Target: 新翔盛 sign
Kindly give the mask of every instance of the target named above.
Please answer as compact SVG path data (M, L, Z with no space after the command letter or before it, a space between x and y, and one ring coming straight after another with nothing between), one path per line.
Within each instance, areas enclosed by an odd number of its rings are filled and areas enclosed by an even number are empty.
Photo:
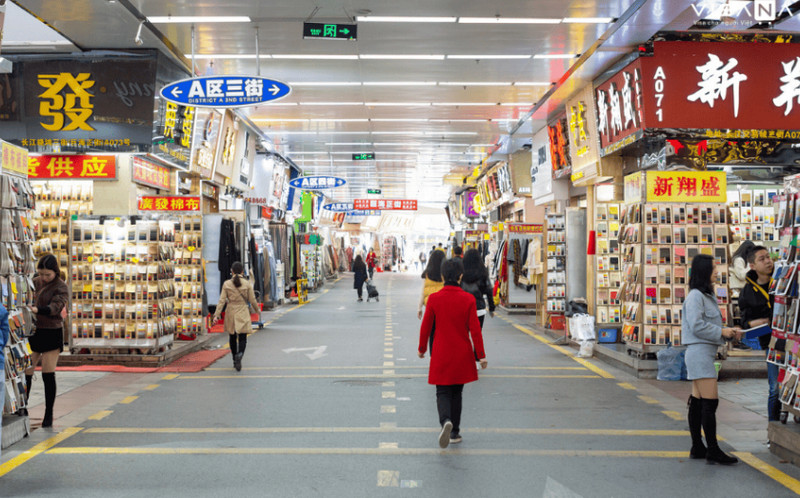
M291 89L287 84L277 81L254 76L207 76L177 81L166 86L160 91L162 98L180 105L185 105L197 107L216 107L225 108L250 106L277 100L289 95Z
M290 181L290 185L295 188L302 190L317 190L340 187L346 184L346 180L337 177L321 176L305 176L296 178Z

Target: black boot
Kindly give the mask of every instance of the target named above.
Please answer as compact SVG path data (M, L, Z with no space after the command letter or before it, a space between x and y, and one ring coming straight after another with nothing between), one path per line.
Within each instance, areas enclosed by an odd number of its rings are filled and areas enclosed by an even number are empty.
M715 413L719 403L719 399L701 399L702 408L701 415L702 426L708 448L706 456L707 463L713 464L716 463L724 465L730 465L738 463L738 459L724 453L718 446L716 435L716 420Z
M241 362L243 355L241 352L234 355L234 359L233 359L235 371L241 371L242 366Z
M688 418L689 426L692 442L692 446L690 452L690 458L695 459L704 459L707 455L707 450L703 442L701 430L702 424L702 400L690 395L688 403Z
M19 416L28 416L29 414L27 408L33 379L33 375L27 375L26 373L25 378L26 383L25 402L25 407L19 410Z
M53 408L56 395L56 385L55 372L49 373L42 373L42 378L45 390L45 413L42 422L42 428L52 427L53 423Z

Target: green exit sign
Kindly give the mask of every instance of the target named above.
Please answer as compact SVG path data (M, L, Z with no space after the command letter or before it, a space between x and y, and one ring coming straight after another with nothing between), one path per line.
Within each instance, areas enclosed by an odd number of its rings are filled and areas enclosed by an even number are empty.
M374 161L375 159L375 153L359 153L357 154L353 154L352 157L353 161Z
M367 194L375 194L379 195L382 193L381 189L367 189Z
M357 41L357 25L343 24L334 24L312 23L307 22L303 24L303 37L306 39L321 39L342 40Z

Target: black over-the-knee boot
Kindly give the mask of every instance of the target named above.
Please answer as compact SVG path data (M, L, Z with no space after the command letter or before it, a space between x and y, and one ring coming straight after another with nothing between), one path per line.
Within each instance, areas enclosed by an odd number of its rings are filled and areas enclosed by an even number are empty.
M692 442L692 446L690 452L690 458L695 459L704 459L707 455L707 450L703 442L701 429L702 425L702 399L690 395L688 403L688 420Z
M719 399L701 399L702 405L701 421L708 449L706 459L708 463L717 463L725 465L731 465L737 463L739 459L726 454L719 448L716 436L716 418L715 414L719 403Z
M45 393L45 414L42 423L42 427L51 427L53 423L53 408L56 395L56 385L55 372L49 373L42 373L42 377Z

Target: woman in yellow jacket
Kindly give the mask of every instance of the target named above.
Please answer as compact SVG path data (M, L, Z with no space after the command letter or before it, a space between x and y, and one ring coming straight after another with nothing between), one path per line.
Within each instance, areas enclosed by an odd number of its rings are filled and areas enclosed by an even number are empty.
M441 271L441 266L446 258L444 251L434 250L430 256L426 267L422 274L424 280L424 284L418 306L418 318L422 319L424 308L430 295L442 289L444 285L444 280Z
M233 277L224 282L214 317L214 322L218 321L223 310L225 311L224 330L230 334L229 341L234 367L237 371L241 371L241 362L247 343L247 335L252 331L250 307L257 312L259 310L252 285L249 281L243 277L243 265L239 262L234 262L231 269Z

